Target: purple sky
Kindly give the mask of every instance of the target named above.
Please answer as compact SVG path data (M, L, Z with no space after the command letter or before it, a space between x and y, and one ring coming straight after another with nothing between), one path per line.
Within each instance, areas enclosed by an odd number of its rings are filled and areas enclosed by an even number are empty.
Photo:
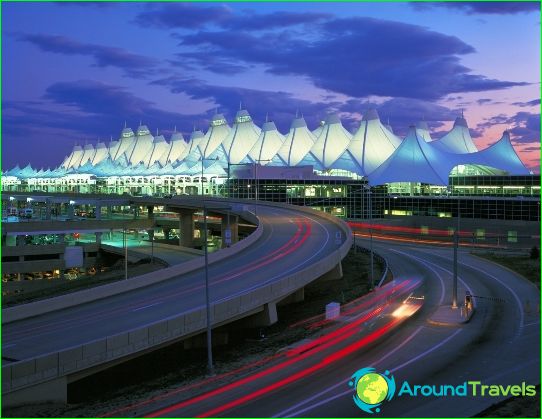
M538 2L478 3L353 3L54 3L2 3L2 169L30 163L37 168L58 166L74 145L117 138L125 120L134 130L141 120L155 133L157 129L167 137L174 127L188 135L194 126L203 130L217 107L231 121L241 101L260 126L267 114L284 133L298 109L313 128L329 112L339 112L347 129L355 126L367 108L376 105L382 119L390 122L397 134L405 134L409 125L423 118L428 122L436 139L449 129L463 108L477 145L483 148L499 139L504 129L510 128L513 142L527 166L539 171L540 143L540 12Z

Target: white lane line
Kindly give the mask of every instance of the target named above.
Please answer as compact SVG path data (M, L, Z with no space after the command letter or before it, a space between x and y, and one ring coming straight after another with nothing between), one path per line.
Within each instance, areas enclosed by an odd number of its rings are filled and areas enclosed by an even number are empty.
M132 310L132 312L139 311L153 306L163 303L161 302L162 301L158 302L144 306L137 308Z
M389 370L394 372L422 358L439 348L453 338L464 329L458 329L451 335L447 338L436 345L435 345L424 352L396 367Z
M520 318L520 322L518 336L524 326L524 318L525 318L523 306L519 297L513 289L512 289L506 284L494 276L481 269L476 268L476 267L459 262L460 265L466 266L483 274L493 279L499 283L509 291L513 296L516 301L519 310ZM448 260L452 260L444 256L439 256ZM429 253L438 256L431 252L427 252ZM469 290L472 295L472 292L469 288ZM465 282L461 281L463 284Z
M397 250L393 249L389 249L390 251L404 255L411 258L417 259L424 265L437 276L441 284L441 294L439 302L439 306L443 304L445 296L445 285L443 280L440 274L434 269L422 260L417 258L414 256L404 252Z
M524 323L524 327L532 326L535 325L539 325L540 323L540 321L536 321L534 322L529 323L525 324Z
M341 397L352 394L352 388L344 391L305 408L297 411L291 412L287 417L295 417L321 406ZM462 331L462 329L459 329L447 338L431 348L408 361L390 370L391 371L397 371L402 368L418 360L432 352L440 347L445 344L456 335Z
M350 378L349 377L344 379L322 391L300 402L295 405L291 406L285 410L274 415L271 417L287 417L289 413L314 400L319 398L326 393L327 393L342 385L346 385L346 384ZM372 363L373 366L377 365L390 356L399 350L417 335L425 326L420 326L411 334L399 345L382 357L376 361ZM314 406L310 406L311 409Z

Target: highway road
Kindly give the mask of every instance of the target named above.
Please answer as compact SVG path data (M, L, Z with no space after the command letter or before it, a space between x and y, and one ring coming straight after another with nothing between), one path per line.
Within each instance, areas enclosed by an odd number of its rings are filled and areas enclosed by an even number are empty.
M451 248L404 245L391 242L375 241L375 250L386 258L395 277L420 279L424 281L423 293L425 297L423 307L408 320L394 327L393 317L378 309L384 301L376 299L372 306L344 319L346 324L355 324L357 333L334 333L329 339L318 337L306 351L296 357L283 356L265 361L267 366L224 385L205 385L196 392L179 390L163 395L158 400L114 412L115 416L126 415L184 417L190 416L267 417L354 417L367 415L355 406L352 399L353 392L347 384L352 374L360 368L375 367L379 372L391 371L397 382L407 381L411 384L457 385L470 380L477 380L487 384L540 384L540 315L536 311L540 292L523 278L490 262L472 256L466 252L460 252L459 274L461 287L483 298L476 298L477 311L469 323L455 326L437 326L428 321L439 306L451 303ZM383 404L379 417L468 417L503 399L503 397L415 397L401 396ZM285 368L275 367L286 362Z
M3 325L2 330L2 351L4 366L6 357L12 360L22 360L64 349L147 325L165 318L204 307L205 295L203 268L170 280L82 305ZM258 208L258 216L265 225L261 238L249 248L231 257L210 265L209 270L211 304L269 283L301 270L337 250L336 233L339 229L338 225L318 215L312 215L295 210L261 204Z

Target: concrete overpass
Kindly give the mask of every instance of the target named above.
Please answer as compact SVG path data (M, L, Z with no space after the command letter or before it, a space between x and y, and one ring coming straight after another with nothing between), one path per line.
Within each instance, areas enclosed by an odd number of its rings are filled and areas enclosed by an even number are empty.
M3 310L2 317L2 390L4 406L40 400L66 400L68 384L120 362L179 340L184 340L202 333L206 325L204 297L203 257L189 262L136 278L67 295ZM209 256L211 321L214 328L242 319L253 324L270 324L277 320L276 303L292 296L300 297L305 285L323 276L332 278L341 275L340 263L352 244L350 228L337 218L310 209L271 203L237 200L205 198L205 204L209 210L242 217L259 226L248 238ZM170 200L148 198L128 198L129 204L151 207L166 204L171 211L187 214L202 207L201 198L188 197Z

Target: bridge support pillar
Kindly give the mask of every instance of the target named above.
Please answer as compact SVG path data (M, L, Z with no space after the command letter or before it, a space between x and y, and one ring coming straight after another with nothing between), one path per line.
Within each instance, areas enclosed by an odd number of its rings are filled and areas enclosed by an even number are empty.
M163 230L164 238L164 239L169 240L171 231L173 229L166 227L165 227L161 230Z
M233 244L238 242L238 216L233 215L229 214L222 215L221 226L222 248L228 247Z
M53 402L67 403L67 377L65 376L18 390L13 391L8 393L2 394L2 408L20 406L34 403Z
M97 204L95 208L95 216L96 220L100 220L102 217L102 206L98 204Z
M180 246L192 248L194 245L194 224L193 217L194 211L188 210L182 210L179 215L179 242Z
M100 246L102 242L102 232L95 232L96 242L97 245Z
M337 280L342 278L343 276L342 263L338 262L332 269L318 279L318 281L324 281Z
M47 220L51 220L51 202L49 198L47 198L45 204L45 219Z
M293 303L300 302L304 301L304 288L301 288L296 291L277 303L279 305L285 305Z
M147 207L147 218L150 219L154 219L154 206L150 205L148 206Z

